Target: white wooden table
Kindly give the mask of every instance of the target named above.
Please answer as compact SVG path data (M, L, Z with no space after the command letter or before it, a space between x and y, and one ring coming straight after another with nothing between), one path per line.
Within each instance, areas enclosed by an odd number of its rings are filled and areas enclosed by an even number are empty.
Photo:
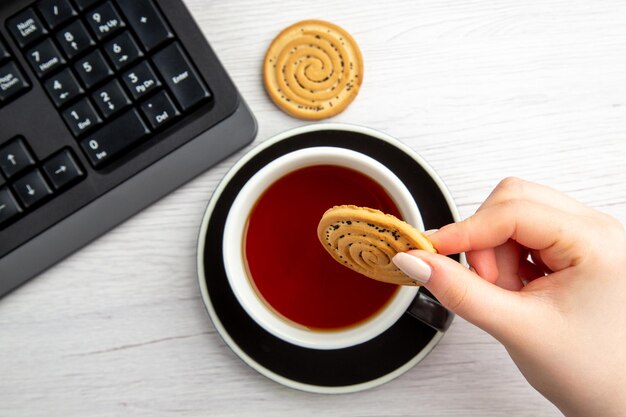
M340 24L356 38L364 55L365 75L362 90L350 107L331 121L354 123L379 129L406 142L430 162L448 185L464 218L472 213L501 178L511 175L549 184L626 222L626 3L621 0L574 1L568 0L442 0L369 2L328 0L308 2L186 0L189 7L260 122L256 144L285 129L306 124L282 113L270 102L262 87L261 66L265 49L279 30L301 19L320 18ZM440 344L422 363L391 383L363 393L334 396L314 395L279 386L249 368L226 347L208 318L198 290L195 268L196 237L205 205L221 177L242 153L236 154L0 301L0 416L217 415L258 416L327 415L364 416L393 415L448 416L554 416L560 413L527 384L504 350L494 339L458 317Z

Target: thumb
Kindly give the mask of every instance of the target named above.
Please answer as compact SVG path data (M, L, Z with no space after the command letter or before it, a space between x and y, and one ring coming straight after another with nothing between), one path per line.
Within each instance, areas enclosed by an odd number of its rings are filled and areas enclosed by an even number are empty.
M394 264L407 275L421 283L438 299L443 306L486 331L499 339L504 338L517 328L515 323L521 315L520 297L518 293L503 289L486 281L454 260L446 256L419 250L397 253L393 259Z

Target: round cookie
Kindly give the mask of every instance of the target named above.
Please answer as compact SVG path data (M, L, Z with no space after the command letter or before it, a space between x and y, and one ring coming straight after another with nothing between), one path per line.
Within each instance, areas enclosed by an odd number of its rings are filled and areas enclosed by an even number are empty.
M360 50L353 38L341 28L331 23L319 20L305 20L292 25L282 31L271 43L264 60L264 84L269 95L278 107L293 116L304 119L316 120L330 117L339 113L356 97L363 79L363 64Z
M334 259L346 266L370 278L386 282L403 285L420 285L407 276L393 264L392 259L396 253L416 249L420 249L435 253L436 251L426 236L412 226L392 215L386 214L378 210L348 205L334 207L326 211L322 217L317 230L319 240Z

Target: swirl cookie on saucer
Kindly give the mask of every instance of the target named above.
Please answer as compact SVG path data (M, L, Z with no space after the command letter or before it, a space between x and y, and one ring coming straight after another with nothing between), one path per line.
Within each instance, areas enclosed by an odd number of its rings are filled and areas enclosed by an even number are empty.
M352 37L343 29L331 23L318 20L305 20L290 26L282 31L272 42L266 54L264 62L264 82L266 90L275 104L290 115L304 119L317 120L333 116L344 110L357 95L363 79L363 60L358 46Z
M322 217L317 230L319 240L334 259L346 266L370 278L385 282L404 285L418 285L415 281L407 276L393 264L392 259L396 253L416 249L424 250L435 253L435 249L426 236L412 226L390 214L386 214L378 210L350 205L343 205L334 207L326 211Z

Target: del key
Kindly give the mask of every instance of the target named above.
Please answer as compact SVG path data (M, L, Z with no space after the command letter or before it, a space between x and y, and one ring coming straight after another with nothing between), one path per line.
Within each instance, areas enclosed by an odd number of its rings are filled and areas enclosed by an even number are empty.
M184 111L194 106L205 99L211 96L208 90L198 76L178 43L175 42L153 56L153 61L156 67L160 71L165 82Z

